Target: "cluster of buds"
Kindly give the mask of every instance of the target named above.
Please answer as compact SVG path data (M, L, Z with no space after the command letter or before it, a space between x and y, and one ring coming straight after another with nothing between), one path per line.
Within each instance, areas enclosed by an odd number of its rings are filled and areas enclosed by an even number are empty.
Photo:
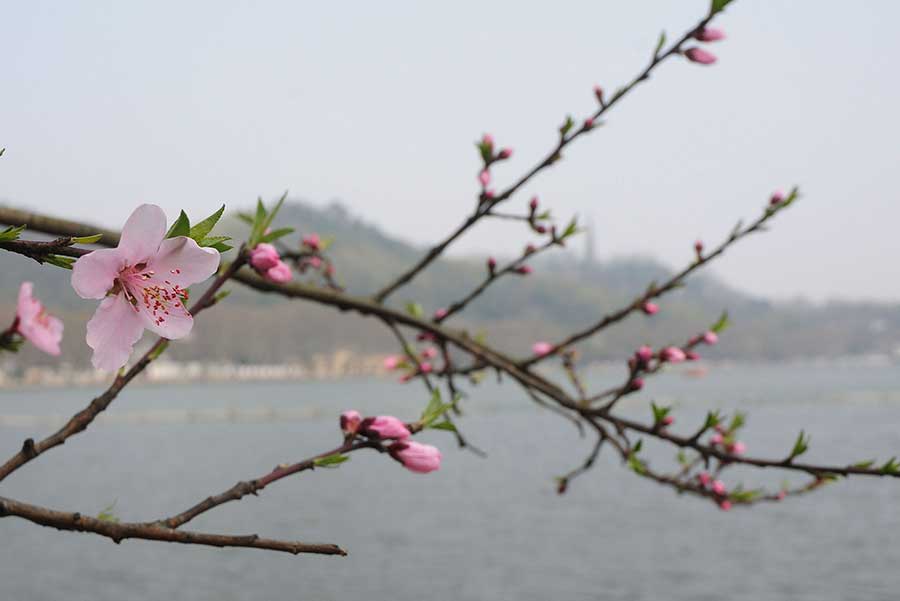
M418 363L417 365L404 357L396 355L388 355L383 361L383 368L388 371L404 370L405 373L400 377L400 381L405 383L411 380L415 375L432 373L435 369L432 360L438 356L438 351L433 345L425 348L421 351L416 359Z
M280 284L288 282L292 279L292 272L289 266L282 260L278 251L272 244L266 243L259 243L256 247L251 250L249 262L252 268L269 281Z
M726 452L733 455L743 455L747 449L746 444L735 438L735 432L727 429L721 425L715 425L715 432L709 437L709 444L714 447L718 447L722 449Z
M379 416L363 418L359 412L354 410L349 410L342 413L340 417L340 426L347 439L351 440L357 436L362 436L373 441L394 441L386 448L391 457L400 463L409 470L416 473L428 473L439 469L442 458L440 450L433 446L416 442L409 440L412 434L408 425L401 420L393 416Z
M529 200L529 210L527 220L530 227L534 232L540 235L550 234L555 241L557 237L554 226L543 223L549 219L550 215L548 211L538 213L539 204L539 200L536 195Z
M718 505L723 511L731 510L732 504L728 497L728 493L727 488L721 480L715 479L707 472L699 472L696 477L698 484L702 489L710 491L714 496Z
M478 175L478 180L481 186L483 200L489 200L494 198L495 194L493 190L489 188L491 177L490 168L492 164L498 161L510 159L513 152L511 148L507 148L495 149L493 137L489 134L484 134L481 140L476 144L483 162L483 166Z
M684 51L684 56L694 63L705 65L712 65L717 61L717 57L709 51L699 47L692 47ZM717 29L704 27L695 31L692 37L698 41L707 43L721 40L726 37L724 31Z

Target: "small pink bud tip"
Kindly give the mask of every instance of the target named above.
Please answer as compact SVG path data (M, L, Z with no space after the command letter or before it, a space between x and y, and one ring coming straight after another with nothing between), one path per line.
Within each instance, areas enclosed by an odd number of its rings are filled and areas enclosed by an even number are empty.
M495 193L493 190L489 189L484 191L484 197L487 199L492 199L495 197Z
M683 354L685 354L685 359L689 361L695 361L700 359L700 354L694 351L687 351Z
M644 313L648 315L653 315L659 312L659 306L655 303L648 301L643 304L641 308Z
M641 362L645 364L650 361L653 357L654 353L652 348L648 346L644 345L639 348L636 352L636 356Z
M421 352L421 356L425 359L432 359L436 357L438 353L437 349L433 347L428 347Z
M276 265L265 271L264 278L274 283L282 284L288 282L292 279L292 272L289 266L285 263L279 260Z
M302 240L302 244L313 250L319 250L321 244L321 240L318 234L314 233L303 237Z
M550 354L554 349L554 347L550 342L540 341L536 342L532 345L532 352L537 356L544 356Z
M482 140L482 144L489 147L493 147L494 143L494 141L493 137L489 134L484 134Z
M440 320L446 317L448 313L447 309L445 308L438 308L434 313L434 319L436 320Z
M586 129L590 129L593 127L594 123L594 119L589 117L584 120L584 128Z
M419 368L420 366L420 369L421 373L426 374L430 373L433 371L433 367L431 363L427 362L421 362Z
M510 148L503 148L499 153L499 155L498 155L500 159L508 159L512 156L513 152L514 151Z
M668 426L674 423L674 417L670 416L666 416L661 420L661 424L664 426Z
M729 511L732 507L732 503L728 500L727 499L722 501L719 504L719 508L723 511Z
M776 206L782 203L785 199L785 193L781 190L775 190L771 196L770 201L770 206Z
M710 345L715 345L718 341L718 336L715 332L711 331L707 331L707 332L703 334L702 339L705 344Z
M777 500L783 500L786 496L786 491L782 490L778 492L776 496Z
M644 386L644 380L641 378L634 378L629 382L628 389L631 391L637 391L641 390Z
M693 37L697 40L703 42L712 42L721 40L727 38L723 30L715 28L703 28L694 33Z
M667 347L660 351L659 357L661 361L673 363L677 363L685 361L687 357L684 351L677 347Z
M704 65L712 65L717 61L717 57L711 53L701 48L693 47L685 51L685 56L692 62Z
M537 195L530 200L529 205L531 211L535 211L538 208L539 202Z
M396 460L409 470L416 473L428 473L439 469L442 458L440 451L436 447L411 441L405 441L392 444L388 449L389 454Z
M593 87L593 91L596 98L599 103L602 104L604 103L604 93L602 88L598 85Z
M698 255L702 254L702 253L704 249L704 245L702 241L701 240L697 240L694 245L695 250Z
M721 433L717 432L710 437L709 442L712 445L717 446L722 444L725 439Z
M547 230L546 226L542 225L538 225L534 228L537 233L542 234L546 234Z
M726 495L727 491L725 484L720 480L715 480L712 484L712 491L717 495Z
M397 368L400 363L400 358L394 355L386 357L383 361L383 367L388 370L393 370Z
M280 259L280 255L277 250L273 245L266 243L260 243L255 248L250 251L250 263L253 268L260 272L264 272L276 266Z
M479 172L478 179L482 186L484 187L488 186L491 180L491 176L489 170L485 169Z
M705 488L709 486L712 480L711 475L707 472L702 472L697 475L697 479L701 486Z
M362 420L362 418L359 412L354 410L349 410L343 412L340 416L340 429L346 434L355 434L357 431Z
M487 266L491 273L496 269L497 264L496 259L492 257L489 257L487 261Z
M727 449L729 453L736 455L743 455L746 451L746 444L740 441L737 441L730 445L729 445Z
M528 265L523 265L515 269L515 271L520 275L528 275L532 273L533 269Z
M366 436L370 438L383 439L404 439L409 437L410 433L404 422L393 416L377 416L363 419L359 427L358 431Z

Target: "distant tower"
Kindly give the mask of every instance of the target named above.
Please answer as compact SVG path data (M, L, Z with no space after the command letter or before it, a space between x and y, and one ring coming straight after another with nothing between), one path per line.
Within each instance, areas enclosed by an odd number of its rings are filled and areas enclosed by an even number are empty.
M586 266L590 266L594 265L596 261L595 250L595 225L592 216L585 231L585 243L584 252L585 252L583 261Z

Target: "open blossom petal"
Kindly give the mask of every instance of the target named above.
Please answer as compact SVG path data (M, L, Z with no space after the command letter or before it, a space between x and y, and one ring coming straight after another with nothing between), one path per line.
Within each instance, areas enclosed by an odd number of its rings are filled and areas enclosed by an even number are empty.
M60 354L60 343L63 332L63 322L59 319L48 314L41 302L32 296L33 286L31 282L23 282L20 287L18 299L17 312L18 323L17 328L19 333L42 351L55 356Z
M156 254L166 234L166 219L165 214L159 206L144 203L136 208L124 225L118 248L130 265L134 265L145 262Z
M71 281L73 288L80 297L87 299L103 299L114 284L114 280L125 266L125 259L119 249L100 249L91 252L78 259L73 266Z
M147 266L154 274L155 279L185 288L193 284L201 282L213 275L218 269L220 261L220 254L215 249L201 247L193 239L181 236L164 240L160 245L156 256L150 259Z
M106 298L100 304L94 315L87 325L86 343L94 350L92 362L95 368L113 372L126 364L135 344L141 337L144 329L144 323L132 305L121 294Z

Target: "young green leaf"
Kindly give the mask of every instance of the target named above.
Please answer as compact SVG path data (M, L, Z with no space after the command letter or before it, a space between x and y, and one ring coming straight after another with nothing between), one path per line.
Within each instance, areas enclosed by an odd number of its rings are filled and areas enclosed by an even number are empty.
M662 31L659 36L657 44L654 53L654 57L658 57L664 46L666 42L667 37L665 31Z
M77 244L92 244L98 242L103 236L103 234L95 234L95 235L79 237L72 237L72 243Z
M270 243L280 238L290 234L294 232L294 228L288 227L284 228L280 228L263 235L260 240L261 242Z
M76 259L71 257L49 254L42 259L44 263L71 270L74 263L75 263Z
M177 219L170 228L165 237L168 239L180 236L189 236L191 227L187 214L182 210Z
M20 226L9 226L0 233L0 241L12 241L17 240L22 232L26 229L26 225L22 225Z
M433 424L429 426L431 429L435 429L449 431L456 433L457 431L455 425L448 421L444 421Z
M790 455L789 460L794 458L804 453L808 450L808 445L810 440L809 436L805 435L805 431L801 430L796 440Z
M567 115L564 123L559 129L560 135L564 137L572 128L574 125L574 121L571 115Z
M413 317L417 318L421 318L424 314L424 310L421 304L411 301L406 303L405 308L407 313Z
M189 228L189 237L200 243L199 242L208 236L223 215L225 208L224 203L219 209L207 218Z
M335 454L315 459L313 463L316 467L335 468L341 464L349 460L349 456L341 454Z
M731 324L728 315L727 311L724 311L719 318L711 327L710 330L716 333L720 333L727 329Z
M876 461L874 459L868 460L852 464L851 467L861 469L867 469L874 465Z
M715 14L725 9L733 0L712 0L710 14Z

